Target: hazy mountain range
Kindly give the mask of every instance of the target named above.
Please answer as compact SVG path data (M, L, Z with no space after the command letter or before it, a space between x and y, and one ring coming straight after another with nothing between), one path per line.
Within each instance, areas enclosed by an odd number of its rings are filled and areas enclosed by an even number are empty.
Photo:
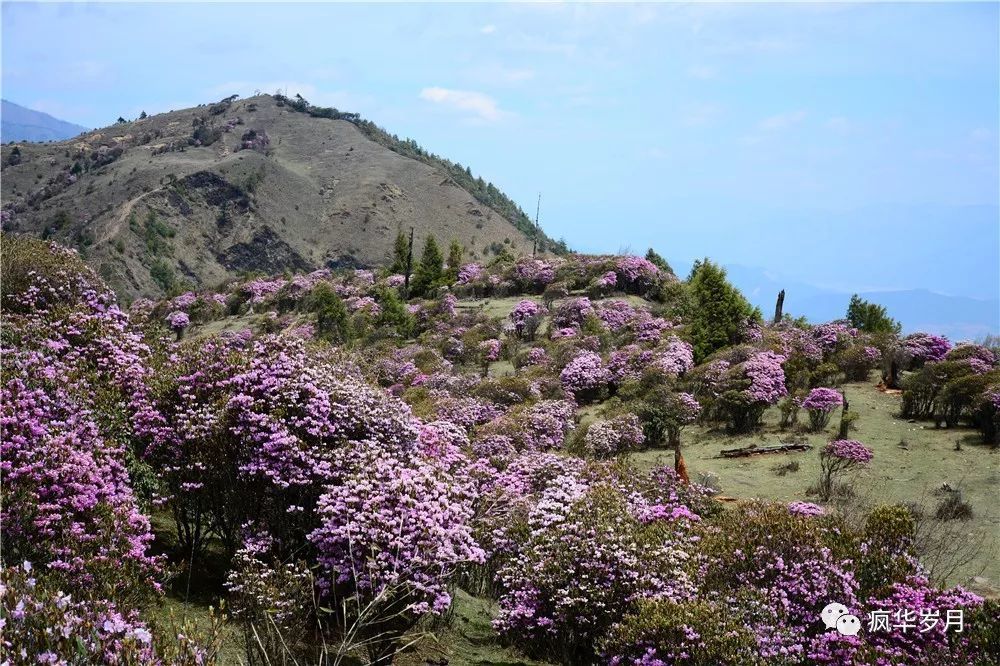
M0 103L0 142L5 143L12 141L30 141L34 142L49 141L57 141L72 138L86 131L85 127L58 119L46 113L27 108L3 99Z
M925 331L946 335L954 341L977 339L989 333L1000 334L1000 300L993 298L978 299L964 296L947 295L924 289L876 290L859 292L863 298L886 306L890 314L902 323L904 332ZM804 316L815 323L844 317L852 292L820 287L785 278L778 274L759 268L731 264L725 266L730 279L768 319L773 315L777 293L783 288L786 292L784 311L794 316Z

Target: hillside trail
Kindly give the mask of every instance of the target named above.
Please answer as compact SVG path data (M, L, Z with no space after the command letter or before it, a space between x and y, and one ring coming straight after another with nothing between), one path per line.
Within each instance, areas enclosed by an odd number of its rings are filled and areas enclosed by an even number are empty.
M120 213L114 221L106 227L95 245L99 245L103 243L108 242L120 233L126 221L131 214L136 204L144 198L155 193L163 191L164 187L160 187L139 195L125 202L121 207Z

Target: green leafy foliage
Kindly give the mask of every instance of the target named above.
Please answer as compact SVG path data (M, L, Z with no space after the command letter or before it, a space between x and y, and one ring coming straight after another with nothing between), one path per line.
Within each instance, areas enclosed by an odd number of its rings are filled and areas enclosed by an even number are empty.
M439 247L433 235L429 235L426 239L420 261L416 268L413 280L411 284L411 294L418 296L427 294L441 282L443 274L443 258Z
M902 324L888 316L886 307L865 300L854 294L850 300L846 316L852 326L866 333L885 333L900 334Z
M694 348L695 362L699 363L708 356L725 347L738 343L748 319L760 319L760 314L727 279L725 269L706 259L695 262L688 280L691 299L689 309L691 342Z
M310 295L309 309L316 313L317 323L317 336L328 341L341 344L349 341L354 336L348 311L346 306L341 298L329 284L324 282L316 286Z

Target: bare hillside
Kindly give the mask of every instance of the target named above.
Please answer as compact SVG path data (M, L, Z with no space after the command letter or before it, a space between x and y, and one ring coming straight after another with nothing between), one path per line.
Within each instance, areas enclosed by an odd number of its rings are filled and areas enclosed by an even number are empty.
M185 279L196 285L212 285L249 271L277 272L356 264L374 265L385 261L397 232L414 226L417 249L429 233L444 243L459 240L470 259L485 259L506 245L515 252L531 252L531 240L496 211L480 203L439 167L398 154L368 138L350 121L310 117L267 95L166 113L89 132L69 141L47 144L9 144L2 147L3 230L48 237L77 248L122 295L158 294Z

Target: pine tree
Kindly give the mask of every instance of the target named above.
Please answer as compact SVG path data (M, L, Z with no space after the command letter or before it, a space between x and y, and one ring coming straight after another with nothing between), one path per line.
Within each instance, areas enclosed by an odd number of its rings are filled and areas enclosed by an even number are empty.
M316 311L317 323L317 336L328 341L342 344L348 342L352 336L352 329L351 324L346 306L341 298L328 283L323 282L316 286L310 296L312 310Z
M654 249L650 247L647 252L645 258L651 263L661 270L669 274L673 275L674 271L667 261L659 254Z
M885 307L862 299L855 293L851 298L846 315L852 326L866 333L891 333L898 334L901 330L901 324L889 316Z
M463 249L457 240L452 240L449 249L447 264L447 268L444 275L444 279L447 284L454 284L458 278L458 273L462 263L463 257Z
M692 299L689 316L691 342L694 348L695 360L698 364L718 349L738 343L748 319L760 319L760 314L727 279L725 270L719 266L706 259L695 262L688 280Z
M443 257L434 236L430 235L425 242L420 262L415 271L411 290L413 295L420 296L425 295L440 283L443 271Z
M408 240L401 230L398 234L394 243L392 261L390 268L390 273L395 274L403 274L406 268L408 249Z

